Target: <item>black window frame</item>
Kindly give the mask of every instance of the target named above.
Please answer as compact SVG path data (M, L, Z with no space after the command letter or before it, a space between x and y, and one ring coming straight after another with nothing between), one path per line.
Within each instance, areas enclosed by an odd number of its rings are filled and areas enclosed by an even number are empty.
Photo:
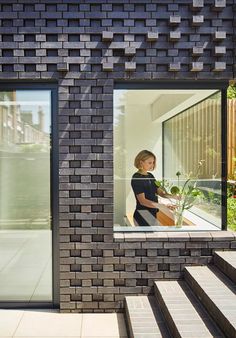
M180 81L176 80L170 81L172 80L148 81L149 80L137 81L128 80L126 81L116 81L114 84L114 90L120 89L129 90L129 89L138 90L156 89L163 90L174 90L178 89L180 90L195 89L202 90L206 89L211 90L219 90L221 93L221 143L222 163L221 167L222 173L221 179L222 179L221 211L221 220L222 222L221 231L227 230L227 89L230 83L226 80L210 80L202 81L198 80L194 81L188 80L184 80ZM114 232L140 232L140 230L136 229L128 229L125 227L121 226L114 229ZM146 230L141 230L141 232L147 232L149 231L153 232L153 230L144 229Z
M37 82L33 81L21 82L8 82L0 81L0 91L29 90L50 90L52 94L51 97L51 144L50 167L50 187L51 205L52 243L51 241L52 249L52 302L42 301L0 301L0 307L3 308L59 308L60 299L59 298L60 285L59 266L59 193L59 150L58 117L58 86L56 82Z

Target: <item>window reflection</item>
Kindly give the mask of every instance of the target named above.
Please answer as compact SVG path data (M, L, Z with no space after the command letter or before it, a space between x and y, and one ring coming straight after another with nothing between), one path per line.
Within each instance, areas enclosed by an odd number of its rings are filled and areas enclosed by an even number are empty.
M52 299L51 236L50 183L50 148L51 104L51 90L18 90L14 91L0 91L0 225L0 257L0 301L47 301Z

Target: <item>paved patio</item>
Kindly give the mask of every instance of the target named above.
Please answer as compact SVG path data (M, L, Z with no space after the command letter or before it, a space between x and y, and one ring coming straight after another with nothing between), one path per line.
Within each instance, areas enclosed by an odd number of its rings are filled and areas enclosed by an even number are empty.
M124 318L123 314L110 313L108 314L62 314L57 311L45 310L0 310L0 338L7 338L11 337L22 338L40 338L53 337L64 338L68 337L79 338L127 338L127 335Z

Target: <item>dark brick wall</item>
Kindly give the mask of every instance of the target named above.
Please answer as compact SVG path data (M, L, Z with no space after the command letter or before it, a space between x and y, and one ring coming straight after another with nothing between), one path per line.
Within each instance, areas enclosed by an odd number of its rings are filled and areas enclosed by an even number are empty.
M16 81L56 80L58 84L59 147L60 159L59 167L60 191L59 205L60 253L60 290L62 311L109 311L122 308L124 294L130 293L149 292L154 279L179 277L184 264L207 262L212 255L212 239L194 246L191 242L176 242L160 240L144 241L136 239L133 243L126 242L125 238L114 241L113 234L112 196L113 178L112 164L113 156L112 142L113 88L115 80L146 80L219 79L234 79L234 61L235 49L234 20L235 7L234 0L203 1L199 0L180 0L176 1L160 0L141 1L137 0L114 1L30 0L0 1L0 51L0 79ZM232 237L223 242L226 249L231 246Z

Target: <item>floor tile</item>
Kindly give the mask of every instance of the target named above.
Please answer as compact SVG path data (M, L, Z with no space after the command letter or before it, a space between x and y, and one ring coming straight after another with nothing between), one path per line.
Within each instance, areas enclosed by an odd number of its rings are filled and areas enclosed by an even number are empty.
M22 317L24 313L24 311L14 310L0 310L0 337L12 337L19 324Z
M121 314L112 313L110 314L83 314L82 329L82 338L95 338L100 337L98 338L123 337L127 337L127 334L125 326L124 316Z
M18 327L14 336L15 337L27 338L32 337L79 337L81 333L82 314L64 314L52 312L40 311L26 311Z

